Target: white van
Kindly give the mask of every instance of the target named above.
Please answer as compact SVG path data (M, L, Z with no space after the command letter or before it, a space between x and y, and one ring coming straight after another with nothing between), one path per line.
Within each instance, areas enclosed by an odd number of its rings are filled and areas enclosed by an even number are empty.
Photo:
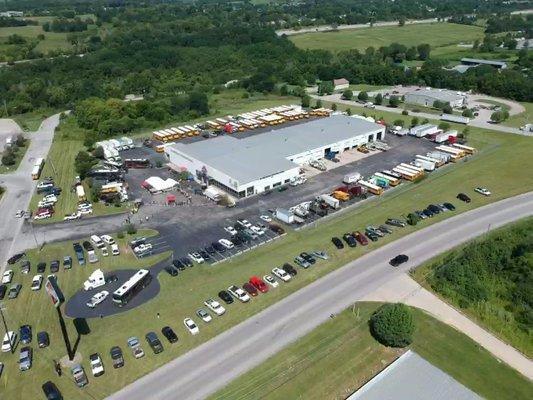
M92 235L90 238L90 240L97 248L101 249L106 247L105 243L103 241L100 237L96 235Z

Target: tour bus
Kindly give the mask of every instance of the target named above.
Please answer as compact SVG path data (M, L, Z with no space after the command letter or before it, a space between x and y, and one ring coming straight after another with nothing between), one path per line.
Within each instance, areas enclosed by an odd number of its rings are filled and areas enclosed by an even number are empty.
M44 159L42 158L38 158L35 163L32 170L32 179L34 180L38 180L40 177L42 170L44 166Z
M130 300L150 283L152 279L152 277L149 271L145 269L141 269L138 271L116 290L113 292L112 299L115 304L121 307L127 304Z

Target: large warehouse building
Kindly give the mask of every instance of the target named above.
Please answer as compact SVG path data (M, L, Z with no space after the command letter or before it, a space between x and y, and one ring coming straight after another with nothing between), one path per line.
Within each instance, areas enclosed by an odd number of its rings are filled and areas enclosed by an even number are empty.
M192 173L198 181L216 186L238 198L248 197L282 185L299 176L301 165L320 159L330 152L341 152L375 140L383 139L385 134L384 126L360 118L341 115L333 116L295 125L240 139L230 136L220 136L213 139L187 144L179 143L166 147L165 152L171 165L177 169L185 169Z
M415 91L409 92L405 94L405 103L411 104L415 104L427 107L432 107L435 101L439 101L443 103L450 103L451 107L456 108L460 108L466 104L466 96L452 91L441 89L422 89Z

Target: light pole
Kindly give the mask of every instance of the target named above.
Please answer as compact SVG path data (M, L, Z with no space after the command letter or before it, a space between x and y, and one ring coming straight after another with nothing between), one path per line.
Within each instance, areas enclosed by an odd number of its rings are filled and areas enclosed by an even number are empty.
M3 311L4 311L4 307L3 303L0 303L0 316L1 316L5 331L6 335L7 335L9 331L5 318ZM14 350L14 346L11 346L11 352L15 351ZM9 338L8 339L9 341Z

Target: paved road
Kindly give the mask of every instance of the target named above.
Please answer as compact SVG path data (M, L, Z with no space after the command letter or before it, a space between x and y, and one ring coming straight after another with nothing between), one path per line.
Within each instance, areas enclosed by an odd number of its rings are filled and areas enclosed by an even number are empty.
M490 352L500 360L512 366L529 379L533 381L533 362L513 347L499 339L435 295L421 286L406 274L400 274L362 300L367 301L394 302L401 302L424 310L440 320L462 332Z
M31 198L37 182L31 179L31 171L36 159L40 157L46 157L50 148L53 138L55 129L59 123L59 113L44 120L38 131L31 134L29 147L21 163L16 172L8 174L0 175L0 186L6 188L6 192L0 200L0 273L4 267L5 262L9 256L14 242L15 242L23 224L23 220L14 218L16 211L20 209L28 209Z
M428 227L382 247L346 265L296 292L251 318L147 375L109 397L110 400L163 399L202 399L223 387L230 381L257 365L327 320L332 313L337 313L376 290L395 277L439 254L497 227L533 214L533 191L525 194L464 213ZM388 261L400 252L410 255L410 261L400 268L394 269L388 265Z
M527 133L515 128L490 123L483 118L478 117L470 122L469 126L478 127L497 131L529 136L533 135L533 133ZM364 108L363 104L359 103L356 101L345 100L341 98L342 94L338 93L334 93L336 94L321 96L310 93L310 97L324 101L333 102L340 104L344 104L351 107L355 107ZM394 113L401 114L403 110L402 108L391 108L389 107L376 105L374 110L369 109L365 109L367 114L372 114L376 110L379 110ZM439 120L439 115L435 114L420 112L416 112L410 111L409 114L420 118L435 119ZM485 98L490 98L487 96L479 96ZM497 99L497 101L503 101L501 99ZM490 118L489 114L488 118Z
M316 26L294 30L295 29L280 30L276 31L277 36L287 35L287 36L300 34L307 33L330 31L333 29L331 25L323 25L319 26ZM338 25L337 30L349 30L366 28L370 28L370 24L369 23L365 24ZM415 20L406 21L405 25L421 24L436 23L438 22L436 18L431 19ZM395 21L390 21L376 22L372 25L375 27L398 26L400 22L397 20Z

